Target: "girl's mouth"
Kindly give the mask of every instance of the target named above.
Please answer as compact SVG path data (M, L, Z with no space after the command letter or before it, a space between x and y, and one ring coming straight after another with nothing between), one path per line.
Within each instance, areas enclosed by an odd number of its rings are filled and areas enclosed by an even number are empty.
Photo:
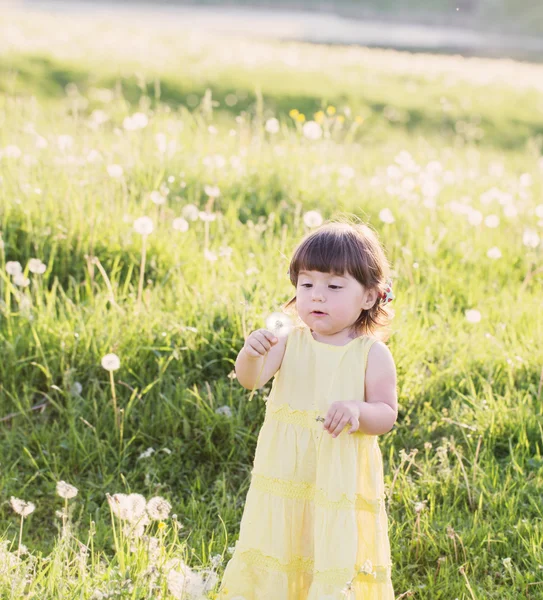
M311 315L312 314L318 316L324 316L328 313L326 313L319 311L312 311Z

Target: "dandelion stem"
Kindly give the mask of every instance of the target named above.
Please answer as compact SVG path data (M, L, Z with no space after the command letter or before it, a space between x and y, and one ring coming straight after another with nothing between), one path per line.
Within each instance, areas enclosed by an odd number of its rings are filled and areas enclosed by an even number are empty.
M115 386L114 380L113 371L109 370L110 377L110 381L112 393L112 400L114 411L115 423L117 429L119 427L118 418L118 414L116 397Z
M18 560L20 556L20 550L22 542L22 538L23 526L24 516L21 515L21 520L19 536L19 542L18 547L17 554Z
M140 275L138 288L137 305L137 309L139 310L141 302L143 287L145 269L146 255L146 242L147 236L143 234L142 245L142 253L140 269Z
M250 395L248 401L251 401L260 380L260 378L268 355L267 353L264 357L263 363L254 386Z

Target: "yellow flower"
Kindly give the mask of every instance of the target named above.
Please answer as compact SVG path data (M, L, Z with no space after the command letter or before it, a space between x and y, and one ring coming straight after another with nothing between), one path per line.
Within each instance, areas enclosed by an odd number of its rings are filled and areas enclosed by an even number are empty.
M336 108L335 107L330 105L330 106L327 107L327 111L326 111L329 116L333 116L336 112Z
M323 111L319 111L315 113L314 114L314 119L317 123L321 124L324 120L325 115Z
M364 118L362 116L358 115L357 115L355 119L356 123L361 124L364 122Z
M345 117L343 115L339 115L337 116L337 120L339 123L343 123L345 121Z
M159 522L157 526L159 530L165 529L166 525L163 521Z
M294 119L298 116L299 112L297 109L293 109L289 112L289 116Z
M303 113L299 113L297 116L297 121L302 123L305 122L306 118L304 114Z

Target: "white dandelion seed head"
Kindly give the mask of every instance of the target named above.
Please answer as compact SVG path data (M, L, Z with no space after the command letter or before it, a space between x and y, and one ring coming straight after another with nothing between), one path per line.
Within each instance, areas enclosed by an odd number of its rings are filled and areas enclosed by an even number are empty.
M473 323L477 323L481 321L481 312L475 309L470 309L465 311L465 316L468 322Z
M269 133L270 133L274 134L278 132L280 128L279 120L275 118L271 118L266 121L265 126L265 130Z
M217 261L218 257L216 253L206 248L204 250L204 257L207 261L212 262L213 262Z
M205 185L204 188L204 192L210 197L211 197L215 198L220 196L221 192L218 186L214 185L215 186L209 185Z
M132 116L128 116L124 118L123 122L123 126L125 130L131 131L145 128L148 123L148 117L144 113L140 112L135 112Z
M211 213L204 211L200 211L198 217L199 215L200 220L204 221L205 222L211 222L215 221L217 217L216 213Z
M143 451L138 457L138 460L146 458L149 458L155 451L153 447L148 447L147 450Z
M198 207L194 204L190 203L184 206L181 211L182 216L186 218L187 220L192 221L196 221L199 217L199 211Z
M155 520L163 520L167 518L170 512L172 507L170 503L165 499L159 496L157 496L150 499L147 504L147 511L150 517Z
M75 497L78 493L78 489L74 486L65 482L66 481L60 480L62 481L57 482L56 489L57 494L61 497L65 499L70 499Z
M27 287L30 283L30 279L26 277L25 277L23 273L18 273L13 276L13 280L14 284L20 287Z
M59 135L57 138L57 144L60 150L64 152L65 151L69 149L73 146L74 140L72 136L67 134L62 134L64 135Z
M322 136L322 128L318 122L314 121L309 121L303 124L302 131L304 136L308 139L313 140L319 140Z
M107 166L107 171L109 175L113 178L120 178L124 175L124 170L122 166L117 164L112 164Z
M266 328L273 333L277 338L285 337L289 335L294 325L292 319L286 314L282 312L273 312L267 317L266 322Z
M73 383L73 384L71 387L71 391L72 395L80 395L82 392L83 388L81 383L77 381Z
M232 416L232 411L230 407L226 405L216 408L215 413L217 414L224 415L231 419Z
M146 216L138 217L134 222L133 226L135 231L141 235L148 235L152 232L154 227L153 222L151 218Z
M319 227L323 222L323 218L319 211L311 210L306 212L303 216L303 220L305 225L310 228L314 228Z
M35 504L29 501L25 501L11 496L10 503L14 511L18 514L23 517L30 515L35 509Z
M33 258L28 261L28 267L29 271L35 274L43 274L46 270L46 266L41 260L36 258Z
M490 214L492 215L487 215L484 220L486 226L490 228L495 228L499 226L500 222L499 216L498 216L494 214Z
M162 205L166 203L166 197L159 191L155 190L150 193L150 198L153 203L157 205Z
M101 365L105 370L110 371L114 371L120 369L120 359L115 353L111 353L104 356L101 361Z
M540 237L536 230L527 228L523 234L523 244L530 248L535 248L539 245L540 241Z
M18 146L14 145L9 145L4 148L3 155L7 157L8 158L12 158L16 159L20 157L22 154L22 152Z
M9 275L14 276L22 273L22 265L17 261L7 261L5 267L6 271Z
M384 223L388 223L388 224L392 223L396 220L395 219L390 208L383 208L379 213L379 217Z
M492 259L498 259L502 257L502 254L499 248L495 246L492 246L487 252L487 257L491 258Z
M543 204L540 204L535 207L535 215L539 218L543 218Z
M172 223L172 225L173 229L180 232L184 232L188 231L189 227L189 223L186 219L182 217L177 217L179 218L174 219Z

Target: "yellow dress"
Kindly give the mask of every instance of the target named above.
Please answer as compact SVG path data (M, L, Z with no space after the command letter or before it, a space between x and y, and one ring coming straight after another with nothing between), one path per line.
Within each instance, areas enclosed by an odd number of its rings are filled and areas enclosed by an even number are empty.
M251 478L234 553L226 566L217 598L223 600L394 600L387 515L384 503L384 485L382 457L376 436L357 432L349 435L350 424L334 439L315 417L326 417L328 407L336 400L364 399L364 381L368 352L375 339L365 335L351 340L345 346L336 346L315 340L308 326L295 326L289 334L282 364L274 378L257 444ZM351 592L342 594L351 580Z

